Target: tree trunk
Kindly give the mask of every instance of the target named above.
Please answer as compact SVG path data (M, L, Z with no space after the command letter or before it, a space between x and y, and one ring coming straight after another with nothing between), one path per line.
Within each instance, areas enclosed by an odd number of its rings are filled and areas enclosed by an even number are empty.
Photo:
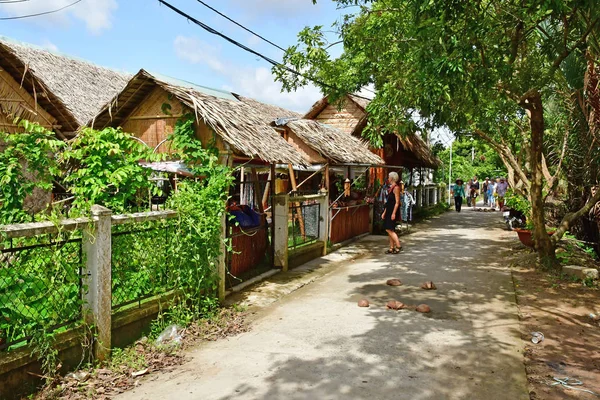
M532 174L530 192L532 211L533 235L535 243L535 248L538 254L540 261L544 267L557 270L560 266L555 254L555 246L552 242L545 227L544 200L542 190L544 183L544 177L542 165L543 144L544 134L544 117L541 96L538 90L528 92L522 104L526 109L530 118L531 140L531 145L529 153Z

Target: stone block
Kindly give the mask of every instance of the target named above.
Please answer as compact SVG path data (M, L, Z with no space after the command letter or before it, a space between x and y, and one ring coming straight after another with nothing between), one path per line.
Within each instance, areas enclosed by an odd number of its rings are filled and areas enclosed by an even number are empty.
M593 268L587 268L579 266L565 266L562 268L562 272L569 275L575 276L581 279L593 279L595 280L599 278L599 273L597 269Z

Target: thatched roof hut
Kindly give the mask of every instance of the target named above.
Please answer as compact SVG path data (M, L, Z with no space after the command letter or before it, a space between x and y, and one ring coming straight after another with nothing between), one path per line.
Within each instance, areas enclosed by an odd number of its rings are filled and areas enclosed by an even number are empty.
M353 95L348 95L343 99L341 104L330 104L328 97L323 98L316 102L303 117L307 119L312 119L337 128L346 133L356 137L362 137L362 133L367 124L368 115L366 109L371 100ZM385 135L384 140L384 148L379 151L380 155L385 159L386 164L393 165L400 165L410 168L416 167L437 168L441 165L441 161L433 155L425 142L416 134L405 136L397 134L395 135Z
M305 156L312 163L319 163L319 155L326 162L334 164L346 164L379 165L383 164L383 160L378 156L374 154L370 151L367 143L360 139L347 134L340 130L322 123L313 120L293 118L291 119L279 119L272 123L273 126L282 127L286 128L285 136L289 142L295 145ZM307 152L306 145L311 151Z
M53 121L47 121L42 124L66 134L73 133L81 126L87 124L107 102L125 86L130 76L80 60L6 38L0 36L0 70L3 76L4 89L1 94L9 101L2 101L2 110L4 114L35 120L40 108L51 115ZM21 106L18 102L9 97L5 97L9 80L17 82L20 88L34 98L34 108Z
M255 108L240 100L231 93L201 86L141 70L129 81L124 89L109 102L105 106L91 123L96 129L108 126L122 126L124 130L135 135L152 147L160 147L172 131L178 118L188 113L195 115L198 124L197 137L204 143L215 141L220 150L231 150L237 159L256 159L271 163L277 162L304 165L307 161L272 128L267 124L265 115Z

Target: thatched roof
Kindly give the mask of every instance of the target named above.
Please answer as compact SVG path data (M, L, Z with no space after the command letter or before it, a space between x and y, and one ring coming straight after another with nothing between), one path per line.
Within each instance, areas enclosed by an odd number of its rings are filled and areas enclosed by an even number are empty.
M289 144L271 127L266 122L265 116L261 114L254 108L238 100L230 93L202 87L191 83L160 76L141 69L129 82L126 87L103 108L92 123L94 127L116 126L122 124L130 114L146 97L153 90L158 86L176 98L196 115L197 120L202 121L217 133L236 153L269 162L277 162L304 165L305 161L301 154Z
M269 104L266 104L250 98L235 94L233 95L242 102L254 108L264 119L265 123L269 124L277 119L284 118L300 118L303 116L301 114L296 112L285 109L281 107Z
M27 44L16 42L0 36L0 67L6 71L18 82L22 82L22 86L37 99L38 104L53 115L62 127L61 132L73 132L90 121L107 102L123 89L130 76L80 60L43 49Z
M408 167L418 167L437 168L441 165L441 161L431 153L429 148L419 135L415 134L404 136L396 134L400 143L402 146L406 156L408 156L406 162ZM362 132L366 126L368 117L366 109L370 102L368 99L355 95L350 94L342 101L351 101L357 105L366 114L356 125L351 135L357 137L362 137ZM324 97L315 103L303 118L314 119L329 105L328 97Z
M381 165L384 163L382 159L370 151L367 143L342 131L325 124L313 120L303 119L277 120L273 125L286 126L311 148L333 163L347 164Z

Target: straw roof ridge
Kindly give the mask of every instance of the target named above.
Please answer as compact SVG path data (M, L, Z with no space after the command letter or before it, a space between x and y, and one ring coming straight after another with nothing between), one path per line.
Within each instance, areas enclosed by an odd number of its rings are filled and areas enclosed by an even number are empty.
M264 118L264 122L268 124L277 119L282 118L301 118L302 114L292 111L286 109L275 105L269 104L264 103L257 100L240 95L234 93L233 95L240 101L256 109Z
M96 119L106 120L106 114L110 114L110 119L114 119L120 111L119 104L125 104L130 97L126 93L133 93L139 88L147 84L156 85L172 95L188 108L194 111L196 120L201 120L222 137L223 140L237 152L249 157L256 158L269 162L279 162L306 165L304 157L281 137L273 128L264 122L265 117L252 107L232 97L233 101L226 96L216 97L188 84L182 86L173 84L172 79L168 82L142 69L130 81L120 94L116 96L105 106Z
M15 77L18 82L22 81L24 76L28 73L42 86L40 92L44 93L46 97L55 97L69 114L78 126L84 125L95 116L100 109L112 98L123 89L131 76L130 75L95 65L89 62L67 56L31 45L14 41L4 37L0 37L0 46L15 58L3 62L12 63L13 74L16 70L21 76ZM69 121L69 125L73 125L73 121ZM22 65L14 65L18 63Z
M413 153L426 164L425 166L432 168L438 168L441 164L441 160L435 156L434 156L429 147L421 137L415 133L410 135L404 136L400 134L396 133L396 135L399 139L400 142L405 149Z
M367 143L360 139L352 136L338 129L316 121L307 119L291 119L284 124L287 126L308 145L326 158L337 163L380 165L385 162L378 156L370 151Z

